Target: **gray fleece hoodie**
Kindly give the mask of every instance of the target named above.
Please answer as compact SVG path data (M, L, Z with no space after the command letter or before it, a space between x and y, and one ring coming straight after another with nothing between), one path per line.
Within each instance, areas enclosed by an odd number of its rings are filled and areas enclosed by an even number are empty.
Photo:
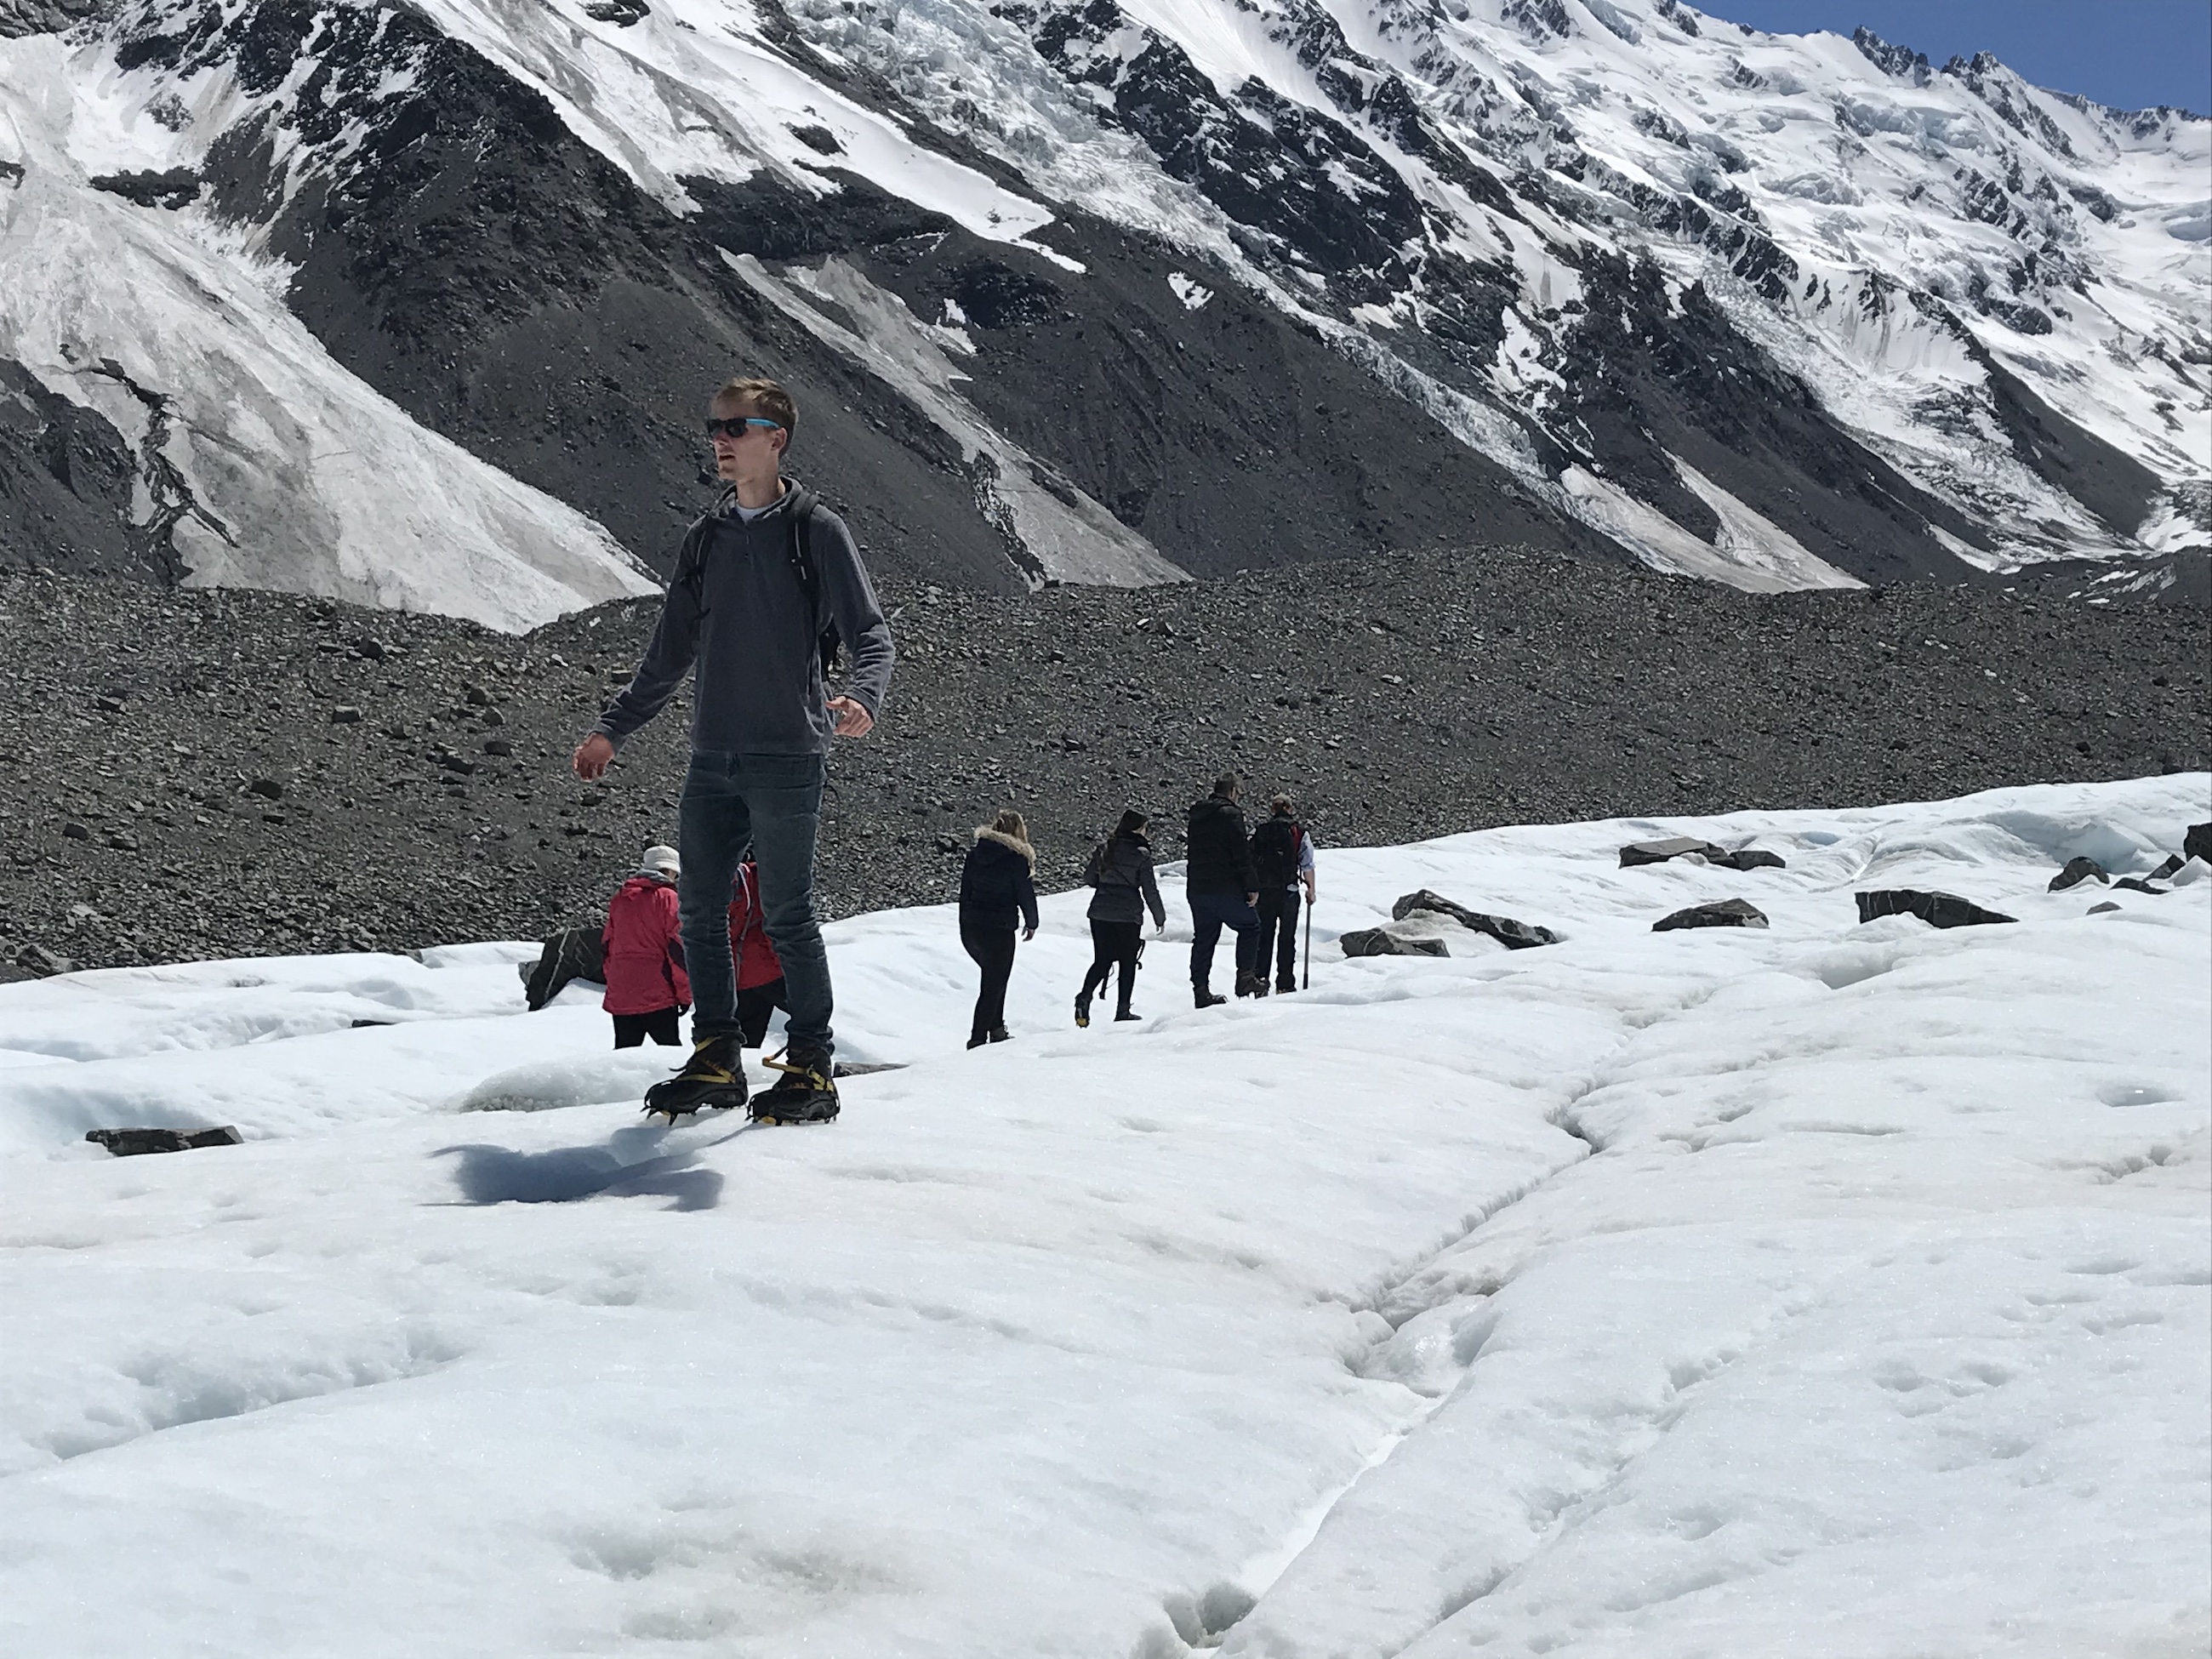
M593 730L617 745L657 714L678 689L687 669L696 664L692 746L696 750L799 754L825 752L833 730L817 644L824 621L834 618L850 659L846 692L879 718L896 655L889 630L848 527L802 486L790 483L780 504L747 520L729 494L689 532L653 639L631 682L609 705ZM790 514L809 510L805 542L818 576L818 606L809 615L804 587L789 556Z

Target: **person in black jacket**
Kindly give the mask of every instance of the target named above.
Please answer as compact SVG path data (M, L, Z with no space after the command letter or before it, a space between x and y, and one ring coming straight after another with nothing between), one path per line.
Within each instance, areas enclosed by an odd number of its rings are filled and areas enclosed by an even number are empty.
M1093 850L1085 872L1085 882L1097 890L1088 908L1095 957L1075 1000L1075 1024L1088 1026L1091 1001L1117 964L1120 975L1115 1020L1123 1021L1138 1018L1130 1007L1133 982L1142 951L1142 921L1148 907L1158 931L1164 932L1164 910L1157 886L1145 815L1133 809L1125 811L1110 838Z
M1310 906L1316 894L1316 862L1311 839L1296 817L1294 803L1287 795L1277 795L1271 803L1270 816L1252 831L1250 851L1261 885L1257 908L1261 924L1255 960L1256 994L1267 995L1271 952L1275 963L1275 990L1286 993L1297 990L1297 924L1302 897Z
M1033 883L1035 856L1021 813L1006 809L998 813L992 825L978 829L963 870L958 912L963 947L981 969L981 985L974 1012L969 1048L1008 1039L1004 1011L1005 996L1015 955L1017 913L1024 927L1023 939L1034 939L1040 921Z
M1258 980L1259 920L1255 908L1259 884L1250 853L1244 814L1237 803L1240 783L1234 772L1225 772L1216 779L1212 793L1189 808L1187 822L1186 891L1194 921L1191 968L1194 1006L1203 1009L1225 1001L1209 988L1212 962L1221 928L1226 925L1237 933L1235 993L1240 997L1252 994Z

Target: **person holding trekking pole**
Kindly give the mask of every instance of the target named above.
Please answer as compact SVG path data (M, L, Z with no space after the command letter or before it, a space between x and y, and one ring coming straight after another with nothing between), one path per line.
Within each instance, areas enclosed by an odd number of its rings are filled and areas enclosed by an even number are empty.
M756 854L764 928L785 972L788 1017L784 1054L766 1062L782 1075L751 1107L754 1119L772 1122L823 1121L836 1116L830 972L813 901L814 864L827 752L833 738L865 738L877 722L894 667L894 643L848 529L810 489L784 478L780 469L799 417L791 393L772 380L736 379L712 395L705 426L725 492L685 535L654 633L635 674L574 752L574 771L586 782L604 775L621 743L661 710L690 671L695 684L690 763L680 797L678 897L683 941L694 1000L692 1055L680 1073L648 1091L645 1109L668 1116L747 1102L727 915L734 877L748 844ZM830 696L823 674L839 638L852 655L844 695Z
M1260 884L1255 908L1260 921L1259 944L1255 955L1255 971L1258 982L1254 994L1267 994L1267 972L1271 956L1275 963L1274 991L1285 993L1297 990L1297 927L1302 890L1310 928L1310 907L1316 890L1316 864L1311 838L1295 817L1291 798L1279 793L1271 802L1269 817L1253 831L1250 842L1252 861Z

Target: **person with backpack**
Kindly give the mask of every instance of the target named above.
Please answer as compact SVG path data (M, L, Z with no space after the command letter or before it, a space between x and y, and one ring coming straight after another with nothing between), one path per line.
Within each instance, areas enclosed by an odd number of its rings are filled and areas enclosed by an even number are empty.
M767 934L760 896L757 862L749 854L741 863L733 886L728 913L731 948L735 965L737 1011L743 1048L762 1048L774 1012L787 1006L783 968Z
M605 992L602 1005L613 1018L615 1048L640 1047L648 1036L659 1045L678 1046L679 1018L692 1000L679 928L679 908L676 884L680 867L677 849L658 844L646 848L637 872L627 879L611 900L600 940Z
M1233 772L1224 772L1216 780L1210 795L1192 805L1187 816L1186 892L1194 926L1190 964L1194 1006L1201 1010L1226 1001L1210 989L1211 966L1219 933L1225 925L1236 933L1236 995L1251 995L1259 979L1257 963L1259 921L1255 908L1259 885L1249 845L1245 816L1237 801L1241 782Z
M1267 969L1272 956L1275 965L1274 990L1287 993L1297 989L1297 925L1302 896L1308 906L1313 902L1317 880L1312 840L1295 817L1291 798L1279 794L1271 802L1270 817L1252 831L1251 855L1260 884L1256 908L1260 922L1259 941L1255 957L1257 995L1267 995Z
M1133 809L1125 811L1110 837L1092 850L1083 877L1086 884L1097 890L1088 908L1095 957L1075 1000L1075 1024L1087 1029L1092 1000L1118 965L1120 974L1115 1021L1139 1018L1131 1007L1133 984L1143 950L1142 922L1148 907L1158 933L1165 931L1164 908L1158 889L1146 815Z
M1003 1005L1016 952L1016 915L1024 925L1023 939L1034 939L1040 921L1033 881L1035 855L1022 814L1010 809L999 811L991 825L975 829L974 843L963 865L958 904L959 930L963 948L981 970L981 984L974 1010L967 1048L1009 1040Z
M663 708L690 672L695 683L690 760L679 804L681 929L696 1000L691 1056L680 1073L648 1091L647 1109L670 1116L747 1101L726 914L736 871L748 846L755 852L765 930L784 968L789 1007L786 1050L767 1063L782 1075L751 1107L754 1118L775 1122L823 1121L836 1116L831 978L813 899L814 863L827 751L834 738L865 738L879 717L896 658L891 636L848 526L811 490L783 477L780 467L799 417L791 393L770 380L731 380L712 396L706 426L725 492L685 536L655 629L637 671L574 753L574 770L586 782L604 775L620 744ZM844 695L830 696L823 675L831 631L852 653Z

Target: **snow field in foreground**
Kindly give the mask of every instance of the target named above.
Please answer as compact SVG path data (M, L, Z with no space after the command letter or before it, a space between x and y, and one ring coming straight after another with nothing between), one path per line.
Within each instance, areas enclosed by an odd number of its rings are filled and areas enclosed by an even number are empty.
M1066 1004L1089 954L1081 893L1057 896L1016 968L1011 1044L963 1052L973 978L945 908L871 915L830 928L844 1057L909 1064L845 1083L845 1121L818 1130L641 1126L635 1098L672 1054L609 1055L605 1019L581 993L523 1015L514 946L106 971L1 988L0 1638L25 1654L601 1653L1179 1656L1196 1642L1244 1656L2201 1654L2212 1634L2207 1139L2212 1097L2212 883L2160 896L2043 889L2073 852L2142 874L2209 808L2197 775L2008 792L1935 805L1503 830L1402 848L1325 852L1313 989L1198 1015L1186 1006L1180 918L1139 981L1139 1025L1072 1030ZM1344 962L1327 941L1419 886L1562 933L1547 950ZM1854 926L1851 890L1944 887L2022 921L1940 933L1905 917ZM1783 852L1787 871L1616 866L1621 842L1675 831ZM76 1139L95 1124L237 1122L246 1146L116 1161ZM1650 933L1668 910L1741 894L1770 915L1771 930Z

